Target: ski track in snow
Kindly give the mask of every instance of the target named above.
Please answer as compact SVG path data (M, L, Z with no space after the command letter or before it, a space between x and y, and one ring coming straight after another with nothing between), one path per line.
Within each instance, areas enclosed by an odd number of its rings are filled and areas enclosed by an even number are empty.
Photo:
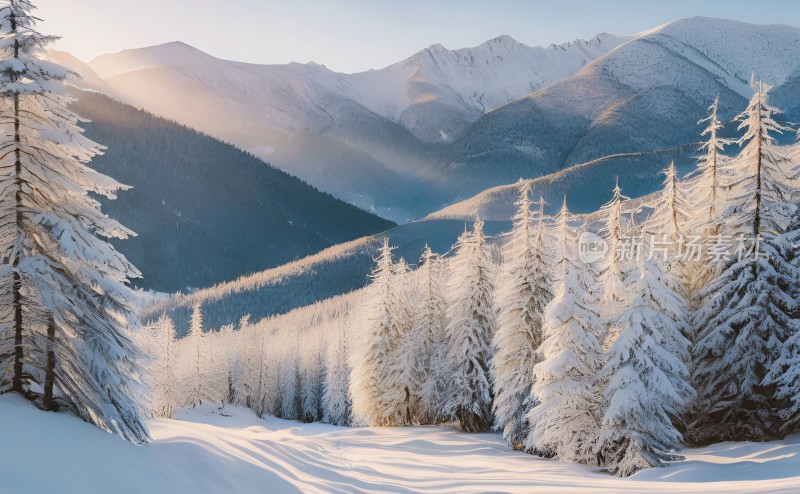
M469 434L441 427L393 428L345 428L319 424L304 424L272 418L261 420L245 409L233 407L222 411L209 407L180 411L177 420L156 419L149 422L154 442L145 446L134 446L65 414L40 413L17 396L1 396L0 401L0 437L4 438L0 459L0 493L154 493L158 492L181 493L386 492L463 493L475 492L545 492L549 493L608 492L686 492L699 493L800 492L800 436L773 443L726 443L686 451L687 461L666 468L643 471L628 479L615 478L589 467L542 459L509 450L498 434Z

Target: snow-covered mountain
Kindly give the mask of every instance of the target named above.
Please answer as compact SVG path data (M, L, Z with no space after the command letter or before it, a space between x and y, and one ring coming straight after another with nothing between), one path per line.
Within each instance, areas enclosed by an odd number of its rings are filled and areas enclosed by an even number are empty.
M723 119L739 110L748 94L751 73L776 86L772 100L786 109L789 120L800 117L800 29L778 25L763 26L718 19L692 18L672 22L630 37L602 34L592 39L541 48L526 46L504 35L472 48L450 50L436 44L384 69L345 75L316 64L258 65L220 60L179 42L101 56L88 64L121 99L207 132L242 147L342 199L400 222L417 218L493 186L541 176L609 155L675 149L696 141L696 124L715 95L720 94ZM686 154L678 159L684 167L691 159Z
M321 106L326 98L347 99L392 122L401 124L423 141L438 142L458 134L464 127L484 113L521 96L576 73L588 63L616 47L628 38L602 34L588 41L581 40L545 48L527 46L508 36L500 36L473 48L450 50L439 44L433 45L402 61L382 69L352 74L336 73L319 64L255 65L217 59L183 43L177 42L101 56L89 63L90 67L120 91L120 96L153 104L153 99L140 84L176 75L167 73L174 71L221 96L247 105L247 111L262 112L257 121L275 130L290 133L309 131L323 133L328 126L337 122L336 109ZM434 114L442 118L444 127L435 127L429 118ZM195 107L205 103L202 99L193 101Z
M344 200L397 221L411 220L447 202L435 191L424 191L432 165L441 159L442 147L487 111L572 74L626 39L604 34L593 39L542 48L529 47L503 35L477 47L451 51L437 44L384 69L354 74L339 74L317 64L259 65L220 60L180 42L104 55L88 64L109 85L116 97L238 145Z
M461 135L441 165L441 182L465 198L490 186L511 183L520 178L536 177L609 155L670 149L697 141L700 128L696 123L716 96L720 95L720 116L726 121L743 108L752 91L749 86L751 74L775 86L773 101L785 108L789 121L798 119L797 93L800 70L800 29L781 25L764 26L717 19L693 18L673 22L645 32L591 63L577 74L494 110L480 118Z
M473 48L450 50L439 44L433 45L402 61L382 69L345 76L349 84L348 95L370 110L404 126L420 139L427 142L447 141L458 135L472 122L485 113L522 96L576 73L587 64L629 39L603 33L588 41L580 40L546 47L531 47L521 43L506 35L495 38Z

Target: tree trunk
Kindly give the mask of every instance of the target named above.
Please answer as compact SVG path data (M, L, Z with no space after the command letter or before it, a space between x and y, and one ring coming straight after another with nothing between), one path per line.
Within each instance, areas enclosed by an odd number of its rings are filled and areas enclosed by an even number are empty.
M19 95L14 94L14 139L16 144L15 155L15 219L17 235L13 264L12 302L14 310L14 359L12 385L12 391L22 394L24 393L23 358L23 321L21 287L22 283L18 268L20 260L22 221L21 178L20 126ZM19 58L19 40L14 41L14 57ZM16 31L17 27L15 16L11 14L10 19L12 31Z
M48 411L55 411L57 407L54 400L53 393L53 389L55 378L55 333L56 329L54 319L51 313L49 317L47 333L47 342L46 362L44 382L44 389L43 408Z

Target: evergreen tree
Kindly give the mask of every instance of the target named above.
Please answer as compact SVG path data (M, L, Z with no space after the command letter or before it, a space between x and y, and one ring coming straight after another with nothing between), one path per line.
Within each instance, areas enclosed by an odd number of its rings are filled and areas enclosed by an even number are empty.
M745 244L744 255L733 255L714 270L717 274L698 295L706 301L695 315L694 327L701 328L694 350L694 382L699 396L692 434L695 443L706 443L727 440L763 440L780 436L780 418L777 412L784 404L777 398L775 384L765 384L765 377L780 355L781 347L791 334L793 301L790 287L797 282L786 276L784 251L776 247L775 238L786 231L797 207L791 202L792 190L788 184L789 162L784 149L776 143L775 134L788 130L774 120L779 111L767 103L768 86L758 82L754 95L745 111L736 118L745 133L739 142L744 147L732 164L729 205L723 213L721 234L727 235L736 245Z
M730 179L729 175L730 159L722 153L725 147L733 142L718 135L724 126L718 117L719 95L709 108L709 115L697 123L707 125L701 135L707 138L701 148L703 154L698 161L695 177L689 178L685 186L686 196L692 198L689 210L693 212L685 225L684 233L688 236L687 241L691 239L707 241L719 234L724 222L724 217L721 213L725 210L727 193L725 186ZM720 267L708 258L701 255L692 258L688 251L681 264L687 306L691 312L695 312L707 301L700 296L700 292L715 274L713 269ZM699 330L689 323L686 335L693 344L696 340Z
M695 332L687 319L689 310L685 298L691 294L691 280L694 266L699 260L690 258L688 252L680 252L679 249L686 249L685 245L692 217L692 205L688 199L685 184L681 183L673 161L668 168L663 171L665 178L662 191L654 205L654 209L645 226L646 236L643 248L649 246L648 252L643 254L649 258L653 258L654 263L650 265L651 269L660 269L664 266L664 272L661 280L665 288L674 294L675 308L672 312L673 320L678 326L684 338L672 340L667 348L669 352L679 358L687 367L691 365L691 343L694 339Z
M322 349L321 342L316 339L307 336L303 345L304 351L302 366L300 393L300 420L309 423L322 419L322 401L324 366L324 356Z
M727 158L723 153L725 146L731 144L731 140L720 137L719 133L724 126L718 117L719 95L709 107L709 115L697 123L707 125L700 135L708 139L701 146L702 155L698 161L696 176L690 180L687 186L689 194L692 198L692 209L695 213L694 217L700 223L695 225L696 229L704 230L709 227L709 223L718 217L719 213L724 210L725 200L724 186L726 180L725 173Z
M493 306L493 280L494 268L490 249L483 231L483 221L477 219L471 232L465 232L456 243L456 254L452 261L451 291L453 296L449 311L447 362L444 367L450 378L449 396L445 403L445 413L457 419L462 430L473 432L487 431L492 426L492 395L490 370L491 346L494 331L495 317Z
M791 304L786 307L792 319L788 331L787 339L782 348L780 356L773 364L763 384L767 386L776 385L776 397L780 404L778 411L778 417L782 423L781 432L787 434L795 433L800 431L800 216L796 216L794 222L787 233L779 236L773 241L773 245L781 254L785 262L778 265L783 279L787 282L786 292L790 297Z
M111 198L124 186L85 165L102 150L100 146L83 136L78 117L66 107L72 101L63 85L68 69L42 60L45 47L58 38L37 33L33 4L26 0L12 0L0 8L0 124L3 128L0 159L0 260L0 294L0 392L19 392L47 410L66 406L82 419L137 443L148 440L148 431L141 419L143 390L140 384L139 352L124 329L137 323L128 300L127 280L141 274L103 238L126 238L133 233L103 214L91 193Z
M384 238L384 242L371 275L371 281L365 306L369 312L364 344L360 353L355 357L352 378L353 411L358 422L376 426L384 425L387 421L386 412L382 407L381 397L384 391L385 370L396 340L396 333L393 281L394 263L392 257L393 248L389 246L388 238Z
M240 322L238 331L231 331L230 335L231 341L227 344L228 352L229 396L227 402L242 406L248 406L248 402L247 398L250 394L250 387L248 365L248 361L251 356L248 350L248 342L244 330L247 326L249 322L249 316L244 316Z
M493 342L495 353L491 363L495 394L494 409L496 424L502 430L507 443L515 449L521 449L528 432L525 416L535 403L531 396L531 388L533 384L533 368L539 360L538 350L542 340L542 312L552 298L551 288L552 284L546 251L549 246L543 208L545 202L540 199L536 226L532 224L530 192L530 182L525 182L521 189L511 237L505 249L506 272L498 289L498 305L500 309L497 327Z
M782 405L777 411L778 418L782 423L779 431L784 434L791 434L800 431L800 325L795 318L792 330L782 349L781 354L773 364L763 383L766 386L776 386L776 397Z
M298 346L294 341L284 343L282 364L280 368L279 377L279 386L278 395L280 399L280 408L277 415L282 418L292 420L297 420L300 416L300 382Z
M349 388L350 374L350 369L347 357L348 349L346 337L347 317L343 317L343 321L338 330L335 338L332 338L332 342L328 353L326 378L323 396L323 408L324 412L323 421L335 425L345 426L349 425L352 405Z
M540 403L531 409L527 418L531 428L525 444L527 450L543 456L555 456L561 460L591 463L595 457L593 452L598 432L596 417L599 399L595 385L596 374L600 366L601 345L598 336L604 328L596 307L597 301L592 292L595 287L594 273L587 265L577 260L577 242L576 233L569 224L571 217L565 200L557 219L556 236L558 240L556 270L559 277L555 285L554 299L547 305L543 318L543 342L540 348L542 359L534 368L534 384L531 393Z
M441 402L446 389L446 375L441 371L446 349L447 304L445 296L446 272L444 261L426 245L420 260L415 286L416 295L414 300L416 309L412 314L412 333L417 344L417 349L411 353L412 361L411 367L414 371L415 388L418 395L417 399L419 403L418 420L422 423L434 424L442 419Z
M183 371L184 377L183 382L187 384L181 388L183 396L180 401L182 406L191 406L202 405L202 385L203 347L202 343L203 333L203 319L200 305L196 304L193 309L191 318L190 329L186 337L186 350L183 354L184 360Z
M412 323L409 296L409 267L402 257L393 267L391 295L392 299L389 337L387 341L387 354L380 371L381 392L378 397L378 407L381 412L383 424L388 426L411 425L417 415L419 400L417 370L412 368L415 357L415 353L419 351L419 341L411 330Z
M627 304L615 322L621 330L604 358L605 365L599 376L600 381L606 383L603 390L599 439L595 449L601 464L615 475L627 476L641 469L665 464L679 458L673 451L683 443L679 427L687 401L694 395L688 382L688 371L683 361L671 350L676 346L689 348L677 321L683 319L684 301L664 281L666 277L655 259L643 259L636 270L629 274L625 285Z
M268 389L270 389L270 383L274 377L274 361L267 362L267 353L264 347L268 345L267 339L263 331L259 331L251 330L251 341L255 341L249 349L248 366L248 373L251 391L248 404L249 408L253 409L259 417L264 416L270 409L275 410L275 407L270 407L268 399ZM271 401L276 401L274 394Z
M606 331L600 335L604 348L612 345L619 330L613 322L627 301L624 287L626 272L623 260L620 255L623 239L626 229L623 218L623 204L628 198L622 194L617 180L613 193L612 200L601 207L600 211L604 224L601 233L609 248L599 264L599 284L602 295L602 303L599 307L599 312L605 323Z
M167 315L162 315L152 329L154 342L149 353L153 358L150 365L150 394L151 404L150 409L155 417L172 418L174 411L180 405L175 401L178 394L177 366L179 365L179 358L176 331L172 321Z

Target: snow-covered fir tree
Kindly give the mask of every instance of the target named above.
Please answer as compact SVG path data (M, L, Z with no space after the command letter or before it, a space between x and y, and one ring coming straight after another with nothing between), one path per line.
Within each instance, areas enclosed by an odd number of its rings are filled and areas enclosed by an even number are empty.
M625 262L620 254L627 228L624 218L623 203L630 198L623 195L617 179L611 201L602 206L600 210L603 221L603 226L600 232L607 244L607 252L598 263L599 275L598 279L602 301L598 309L607 329L600 335L602 345L607 346L612 345L619 329L613 323L619 312L627 301L624 287L626 274Z
M695 229L704 229L710 227L709 222L717 218L718 214L724 210L725 200L725 171L727 158L723 153L725 146L731 144L731 140L720 137L719 132L725 127L718 117L719 97L718 95L709 108L709 115L697 123L707 125L700 135L706 138L700 148L703 153L698 161L696 176L690 179L687 184L692 203L693 219L700 224L695 225Z
M368 321L361 350L354 358L352 378L351 382L354 412L357 422L375 426L384 425L387 421L386 412L381 405L381 399L384 389L385 368L396 342L395 304L393 284L394 262L392 256L393 248L389 246L388 238L384 238L384 242L372 273L365 309L369 311Z
M301 415L300 404L300 391L301 379L299 365L299 348L296 341L284 342L284 346L282 354L282 359L279 371L279 377L277 395L279 399L279 408L275 414L282 418L293 420L299 419Z
M495 396L494 407L496 426L501 429L508 444L519 450L529 431L525 417L535 403L532 398L533 368L539 360L539 347L542 341L542 315L545 307L552 298L552 281L547 250L552 244L548 239L548 232L544 216L544 201L540 199L538 215L534 226L531 208L530 183L526 181L521 188L511 236L505 248L505 272L497 291L499 314L493 343L495 351L492 361L492 371Z
M25 396L46 409L68 408L82 419L137 443L148 440L148 431L141 418L143 408L138 351L126 333L126 326L137 325L128 298L127 280L141 274L104 239L124 239L133 233L102 213L94 194L112 198L123 185L85 165L102 147L82 135L77 116L67 108L71 100L62 83L69 71L43 59L45 47L57 39L37 32L33 4L27 0L13 0L0 6L0 124L3 128L0 159L0 259L0 294L0 392L12 391Z
M200 305L196 304L193 309L191 319L189 331L185 338L185 350L182 354L183 359L182 372L183 376L182 381L185 384L180 389L182 393L181 406L195 406L202 403L202 387L203 347L202 343L203 333L203 319Z
M447 304L445 292L447 276L445 261L431 251L430 247L426 245L421 257L415 280L414 310L412 314L412 334L417 343L417 349L412 355L413 360L411 366L415 373L414 378L419 405L418 418L420 423L434 424L442 419L441 401L445 396L447 377L443 371L442 366L447 349L446 344Z
M791 336L793 301L790 297L798 278L787 277L785 252L776 246L775 238L786 232L797 207L792 201L791 163L784 148L777 143L775 135L788 129L774 120L779 110L767 104L768 86L759 82L746 110L735 119L744 133L739 142L744 148L731 164L729 205L723 213L721 234L732 240L733 252L729 259L721 261L714 277L698 294L706 301L695 315L694 326L700 329L694 349L694 383L699 395L692 431L693 443L706 443L725 440L762 440L782 436L779 410L784 404L777 398L775 384L765 384L765 376L779 357L783 343Z
M781 434L792 434L800 431L800 325L795 318L792 330L782 349L780 356L773 364L763 383L767 386L776 386L776 397L781 406L777 411L778 418L781 422L780 430Z
M490 365L492 350L491 344L496 321L493 304L494 288L493 284L495 268L492 259L490 247L483 231L483 222L477 218L472 230L461 235L456 245L456 253L451 262L451 273L450 288L452 295L449 311L449 322L447 327L448 351L444 368L450 380L449 392L444 405L445 413L458 421L462 430L473 432L487 431L492 425L492 409L493 393L491 385Z
M415 353L419 351L419 341L411 330L412 325L409 288L410 268L402 257L393 267L391 297L392 297L390 325L387 353L380 375L381 391L377 399L377 405L381 412L384 425L412 425L418 410L418 391L417 370L412 368Z
M247 406L247 398L251 393L250 383L249 379L248 362L252 355L248 350L248 340L244 330L249 324L249 314L241 318L238 331L234 332L232 331L230 335L231 340L228 344L229 394L228 402L243 406Z
M684 183L680 181L674 162L662 172L665 177L662 190L653 206L653 211L645 223L644 230L643 256L655 260L651 267L664 270L661 280L665 288L675 295L672 314L673 321L677 324L684 338L669 342L668 350L688 366L691 366L691 343L696 333L687 319L689 309L686 300L691 293L691 279L696 273L697 263L702 263L702 259L693 258L687 246L693 209Z
M150 410L157 417L172 418L174 411L181 405L175 400L179 394L178 367L180 363L179 348L174 324L168 316L162 315L150 331L152 344L148 345L148 355L153 356L150 360Z
M300 419L305 422L313 422L322 419L322 399L324 386L325 356L322 343L318 338L306 336L303 343L302 370L300 376Z
M594 448L598 434L597 413L599 398L595 384L596 374L600 367L601 344L598 338L604 327L597 311L597 299L593 293L596 283L593 270L577 258L577 238L575 230L570 226L571 217L565 201L556 219L555 236L557 240L555 271L557 277L554 298L546 307L543 318L543 340L540 350L543 359L534 368L534 381L532 393L539 404L531 409L527 417L531 429L525 443L526 450L544 456L554 456L565 461L593 463L595 459Z
M787 307L789 313L792 317L791 324L788 329L787 339L782 348L780 356L773 364L764 381L764 385L776 385L776 397L782 407L778 410L778 416L782 423L781 433L790 434L800 431L800 282L800 215L797 214L792 226L787 233L779 236L773 241L774 247L781 252L786 262L779 266L785 279L793 281L786 289L793 303Z
M659 240L673 243L686 235L688 226L691 218L696 213L690 200L673 161L663 172L664 178L662 190L655 204L653 213L648 219L647 224L649 236Z
M709 115L697 123L706 125L701 135L706 138L701 147L702 154L699 158L694 176L688 179L683 189L691 204L689 209L692 213L685 224L684 233L686 242L693 240L705 241L719 234L725 216L721 214L725 209L727 193L726 183L729 179L729 158L723 154L724 148L733 142L729 139L719 137L724 124L718 118L719 95L709 108ZM713 269L719 267L718 263L713 263L707 256L693 254L687 250L681 265L687 305L692 312L697 311L706 301L699 295L702 289L714 275ZM688 335L693 343L696 338L698 329L688 325Z
M349 386L350 382L350 368L348 360L348 348L346 334L348 318L345 316L337 332L333 337L327 355L327 361L324 392L323 393L323 408L324 412L323 421L335 425L345 426L350 424L350 420L352 405Z
M681 326L674 321L682 319L685 307L682 298L664 282L666 275L655 258L647 260L644 256L625 280L626 305L615 321L620 332L604 357L605 365L599 375L599 380L604 383L600 416L600 432L595 450L600 464L616 475L628 476L641 469L656 466L665 466L666 462L678 459L675 450L683 443L679 429L687 401L693 397L687 368L681 358L673 353L674 346L688 348L688 344L681 332Z

